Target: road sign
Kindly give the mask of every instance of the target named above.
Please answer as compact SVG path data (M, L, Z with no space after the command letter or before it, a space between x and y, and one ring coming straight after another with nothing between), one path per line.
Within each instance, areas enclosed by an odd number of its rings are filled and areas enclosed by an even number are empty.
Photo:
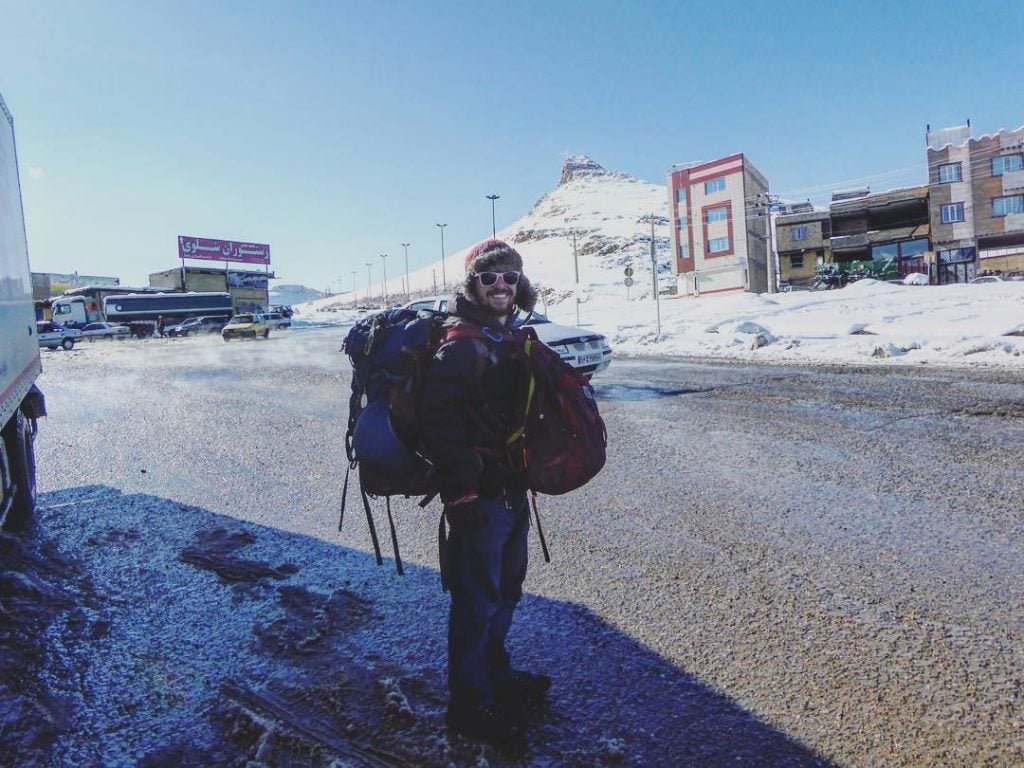
M632 267L627 266L624 271L624 273L627 278L632 277L633 273L633 271Z
M627 288L633 286L634 282L633 278L627 276L624 280L624 284Z

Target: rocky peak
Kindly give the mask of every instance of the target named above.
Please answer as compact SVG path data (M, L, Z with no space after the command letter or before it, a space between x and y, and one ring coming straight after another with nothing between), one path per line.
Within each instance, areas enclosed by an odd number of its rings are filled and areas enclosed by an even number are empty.
M581 178L606 175L607 171L597 163L585 155L571 155L563 161L560 185L563 185L572 180Z

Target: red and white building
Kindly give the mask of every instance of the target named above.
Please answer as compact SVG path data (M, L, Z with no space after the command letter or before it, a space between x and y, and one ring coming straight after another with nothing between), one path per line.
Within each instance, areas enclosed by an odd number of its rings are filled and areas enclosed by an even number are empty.
M768 250L768 181L743 154L735 154L715 161L676 165L668 174L674 259L680 293L695 295L740 291L764 292L768 290L767 258Z

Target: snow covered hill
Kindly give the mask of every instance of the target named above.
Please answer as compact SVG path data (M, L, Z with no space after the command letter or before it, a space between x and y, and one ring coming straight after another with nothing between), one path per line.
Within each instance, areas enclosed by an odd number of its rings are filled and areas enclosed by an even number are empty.
M581 298L611 287L622 293L623 268L630 265L636 271L634 296L651 295L650 252L652 214L660 273L670 274L669 224L664 215L667 191L665 186L646 182L620 172L608 171L587 156L575 155L564 160L558 186L541 196L528 213L496 235L514 245L523 257L526 273L547 292L546 301L557 302L571 295L576 283L575 234ZM475 243L466 243L446 255L443 270L440 261L409 274L412 292L433 292L435 284L440 292L443 274L450 291L462 281L465 255ZM352 306L354 297L351 291L308 303L307 312ZM403 296L402 275L396 275L386 283L389 297ZM365 302L365 295L359 291L359 302ZM379 285L375 303L380 304Z

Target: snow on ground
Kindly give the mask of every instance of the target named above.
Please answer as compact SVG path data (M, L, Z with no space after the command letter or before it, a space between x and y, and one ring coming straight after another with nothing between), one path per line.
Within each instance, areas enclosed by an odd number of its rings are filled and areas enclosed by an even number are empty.
M585 157L566 160L560 183L518 220L496 234L521 252L527 277L542 288L543 305L538 308L557 322L585 326L606 335L618 354L686 356L781 363L860 365L876 363L960 366L1024 367L1024 337L1006 334L1024 333L1024 282L945 286L895 285L866 279L834 291L808 291L766 295L743 293L691 297L663 296L660 302L661 329L659 335L650 256L652 214L662 291L671 278L669 259L669 222L664 216L667 188L607 170ZM386 287L375 268L368 295L365 288L298 305L297 323L349 324L367 311L353 312L354 306L380 308L385 287L389 304L405 301L405 276L392 258ZM444 260L409 273L408 282L413 296L457 290L471 243L446 255ZM632 268L634 285L626 291L624 268Z
M605 334L618 354L680 356L785 363L856 365L879 363L1024 368L1024 282L935 286L898 285L865 279L838 290L759 294L745 293L698 297L662 296L660 302L661 334L657 332L657 308L649 290L637 286L652 283L649 267L645 278L641 271L628 299L615 271L606 270L579 293L578 324ZM338 303L339 296L298 306L297 322L348 325L364 313L346 309L328 312L325 308ZM577 325L577 304L572 295L538 307L556 322ZM536 282L549 286L573 284L550 273Z

